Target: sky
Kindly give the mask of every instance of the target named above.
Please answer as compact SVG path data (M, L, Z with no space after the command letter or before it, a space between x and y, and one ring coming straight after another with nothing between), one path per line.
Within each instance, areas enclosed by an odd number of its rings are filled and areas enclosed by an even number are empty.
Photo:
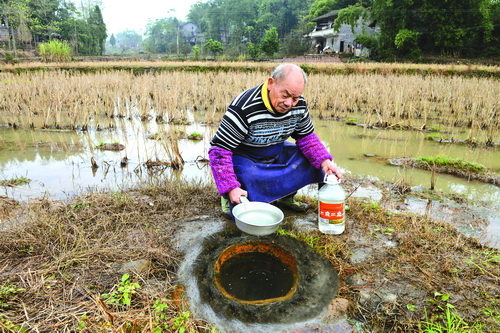
M128 0L102 0L102 12L105 25L106 24L108 36L127 30L134 30L141 34L145 32L145 28L149 20L154 21L158 19L175 16L184 22L191 6L200 0L142 0L138 1ZM176 12L169 12L172 8Z

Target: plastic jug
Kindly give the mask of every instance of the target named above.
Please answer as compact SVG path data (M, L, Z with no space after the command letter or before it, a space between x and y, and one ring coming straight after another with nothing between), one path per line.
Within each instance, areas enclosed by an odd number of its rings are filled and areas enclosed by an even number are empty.
M334 175L325 175L324 184L319 191L318 196L318 227L320 231L326 234L340 234L344 232L345 228L345 202L346 193L340 184L340 180Z

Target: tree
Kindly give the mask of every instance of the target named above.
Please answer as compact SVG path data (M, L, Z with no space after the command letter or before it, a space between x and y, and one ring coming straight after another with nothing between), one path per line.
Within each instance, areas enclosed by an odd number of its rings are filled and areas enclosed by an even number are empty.
M10 48L16 48L16 41L23 42L25 46L33 45L53 40L68 41L74 53L90 55L98 55L103 53L106 37L106 29L99 6L100 0L92 0L80 1L81 10L77 11L75 3L67 0L0 0L0 12L8 25L10 38L9 43Z
M421 52L420 47L419 49L418 42L420 33L416 31L405 29L401 29L398 33L395 38L395 45L397 49L404 53L402 55L407 55L412 58L418 58Z
M82 25L86 25L85 21L79 18L79 14L74 3L69 1L63 1L58 9L57 14L57 24L59 28L59 39L68 41L71 46L74 53L79 53L78 46L79 42L78 41L80 37L78 33L81 29L76 26Z
M193 57L194 60L199 60L200 51L201 51L200 47L196 45L192 47Z
M116 44L116 39L114 35L115 34L112 34L109 40L111 46L114 47Z
M303 34L309 32L305 30L304 20L315 0L208 0L203 2L199 1L192 6L188 15L188 20L196 24L207 39L219 40L224 46L224 52L229 55L238 55L243 52L256 51L255 45L260 43L268 30L275 26L279 40L285 40L286 36L293 32L300 39ZM292 42L287 49L300 53L299 49L305 50L308 46L299 42L299 48L294 48ZM333 2L335 6L346 2L350 4L356 0L337 0ZM249 48L249 42L254 43Z
M305 54L309 52L311 45L307 40L303 38L304 32L300 30L296 29L285 36L283 40L282 47L283 52L288 55L293 56L300 56Z
M133 30L127 30L118 33L115 38L115 48L111 44L111 37L110 40L108 53L117 53L119 50L122 53L137 53L141 45L142 47L142 35Z
M105 50L105 42L107 37L106 26L104 23L102 15L100 8L96 5L90 12L89 18L87 20L91 34L89 39L90 45L91 55L102 55Z
M257 59L259 56L261 52L260 46L249 41L247 49L248 53L251 59Z
M263 39L260 46L262 51L268 56L271 57L277 52L279 51L279 40L277 30L274 26L272 28L266 31Z
M210 53L215 57L218 56L216 55L223 52L223 48L222 43L216 40L210 39L209 40L209 41L205 43L205 48L207 48Z
M373 0L373 16L380 28L380 51L387 57L394 55L403 55L408 52L408 43L414 43L418 33L418 39L416 47L426 53L458 56L460 53L464 52L469 55L476 55L482 52L482 45L493 38L495 22L491 15L492 4L499 2L495 0L456 0L451 2L447 0L394 0L390 1L382 0ZM398 41L398 47L396 43L396 37Z
M333 27L335 31L339 32L342 24L346 24L351 26L352 31L354 34L354 28L357 27L360 18L369 17L369 11L365 8L359 4L355 4L357 5L349 6L339 11L337 18L335 20Z
M13 51L15 56L17 56L17 46L16 39L27 42L31 41L31 36L27 27L27 22L31 19L30 10L24 1L20 0L8 0L1 4L0 5L0 11L6 23L9 33L9 48Z
M334 10L341 9L348 7L349 5L353 5L358 2L355 0L317 0L311 5L309 13L308 18L312 19L327 13Z
M60 30L57 13L60 6L60 0L32 0L26 2L30 9L31 14L30 29L34 36L34 40L39 43L47 41L51 39L60 37Z
M146 37L144 42L144 46L147 51L151 53L177 53L177 39L178 29L180 22L174 17L170 17L168 18L160 19L153 22L148 23L146 30Z
M255 22L258 14L258 7L262 0L209 0L203 3L199 2L192 6L187 19L198 25L199 29L205 34L206 38L220 41L225 45L233 47L241 47L247 38L248 32L247 28L255 26Z
M263 0L259 10L259 17L257 21L258 30L263 29L262 32L271 28L272 27L276 27L278 32L278 36L282 38L296 28L300 21L308 12L313 1L314 0Z

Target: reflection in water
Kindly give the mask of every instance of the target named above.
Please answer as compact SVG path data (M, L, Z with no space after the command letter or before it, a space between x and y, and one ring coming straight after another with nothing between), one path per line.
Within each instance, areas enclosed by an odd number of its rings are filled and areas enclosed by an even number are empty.
M199 156L206 158L210 140L216 128L195 123L183 126L172 126L151 121L147 122L115 118L114 130L79 132L60 132L12 130L8 128L1 128L0 155L0 177L7 178L27 175L36 182L50 183L49 179L56 177L62 179L77 179L80 187L100 185L113 174L119 175L118 186L122 183L121 178L140 179L136 167L149 160L168 161L168 156L164 148L169 134L183 132L187 134L195 132L203 133L203 141L180 140L179 145L182 156L186 163L185 170L180 174L191 177L202 176L209 173L198 170L195 161ZM316 129L319 136L332 153L336 161L343 169L352 174L388 181L404 181L413 186L429 187L431 175L428 171L413 169L405 169L388 165L387 159L401 156L434 155L445 155L475 161L495 170L500 170L500 152L496 150L480 148L473 149L466 146L443 145L425 140L425 134L420 132L363 129L357 126L347 126L335 121L315 120ZM436 189L448 193L458 193L475 200L485 200L493 203L500 202L500 193L497 186L475 182L471 182L449 175L438 174ZM126 149L118 152L95 149L100 143L114 143L124 144ZM91 180L92 176L90 160L92 156L100 167L96 172L95 177L103 177L102 181L96 182ZM45 187L44 192L49 191L52 196L58 197L58 193L70 189L55 187ZM119 164L125 156L129 162L124 170ZM156 140L148 138L157 133L164 139ZM103 168L108 168L107 174L103 175ZM36 196L41 193L34 193L28 196ZM147 170L140 170L143 174Z
M429 156L444 155L456 158L462 158L482 164L494 170L500 170L500 151L494 149L472 148L460 145L441 145L437 143L425 140L426 133L391 130L380 130L366 129L356 126L345 126L337 122L316 120L315 124L319 136L328 147L337 162L342 168L355 175L365 176L392 182L404 180L404 182L412 186L430 187L431 173L427 171L415 169L405 169L388 165L387 159L404 156L414 156L425 155ZM492 203L498 203L500 199L500 192L497 186L476 182L472 182L450 175L438 174L437 179L436 190L442 191L446 193L460 193L473 200L485 200ZM371 157L364 156L369 153Z
M196 161L200 156L206 158L210 140L217 128L204 126L197 121L205 116L200 113L191 113L192 125L174 126L153 121L143 122L137 119L115 118L107 130L82 132L32 131L14 130L0 126L0 179L8 179L22 176L32 180L30 184L19 188L2 188L4 195L20 200L47 195L54 199L63 199L89 190L126 189L138 183L180 179L195 181L211 182L210 168L205 164ZM382 130L365 129L358 126L347 126L335 121L314 119L316 130L319 136L332 153L338 165L350 174L392 182L403 181L412 186L430 188L431 173L427 171L400 168L388 165L387 159L401 156L442 155L474 161L494 170L500 170L500 151L496 149L472 148L462 145L445 145L426 140L426 133L414 131ZM460 194L475 202L486 202L494 213L500 211L500 191L497 186L464 180L450 175L438 174L436 190L451 194ZM142 164L149 160L168 161L168 156L164 148L165 142L148 138L156 133L165 139L170 134L182 132L189 134L195 132L204 134L201 141L180 140L179 145L182 156L187 163L179 173L167 168L162 171L149 172ZM103 151L94 148L101 143L115 143L124 144L126 148L121 152ZM93 156L99 168L93 174L90 161ZM125 156L129 161L123 169L120 164ZM498 232L499 221L489 229ZM494 222L493 217L497 215L492 213L489 220ZM96 123L88 128L97 128Z
M79 132L37 131L26 131L1 128L0 153L0 179L8 179L22 176L31 179L31 184L16 188L3 188L5 195L21 200L36 197L48 196L54 199L63 199L90 190L94 191L111 189L116 190L133 186L138 183L169 180L178 177L194 181L200 179L206 181L211 181L210 171L207 165L195 160L200 156L204 157L208 148L211 130L207 129L199 124L172 127L168 125L154 122L143 122L133 119L115 119L114 129L110 130ZM174 131L206 133L202 141L180 140L180 150L186 164L181 172L176 172L168 168L161 172L148 169L142 164L148 160L169 161L164 148L165 141L147 139L153 133L170 133ZM122 151L105 151L94 148L101 143L115 143L123 143L126 148ZM92 171L91 158L96 161L98 168ZM124 168L120 165L125 156L128 162Z

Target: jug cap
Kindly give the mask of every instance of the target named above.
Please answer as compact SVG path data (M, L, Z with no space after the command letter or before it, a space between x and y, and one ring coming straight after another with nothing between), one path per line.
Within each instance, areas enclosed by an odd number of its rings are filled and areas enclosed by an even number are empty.
M342 181L333 174L329 175L325 174L324 181L327 184L334 185L338 185Z

